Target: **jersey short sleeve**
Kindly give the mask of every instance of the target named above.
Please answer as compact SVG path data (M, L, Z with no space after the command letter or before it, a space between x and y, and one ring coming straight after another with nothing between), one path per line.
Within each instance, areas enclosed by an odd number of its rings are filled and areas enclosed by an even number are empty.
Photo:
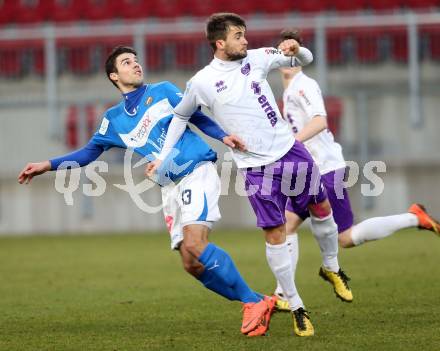
M309 118L313 118L313 117L318 115L323 116L327 115L321 91L315 80L309 79L306 84L303 84L298 91L298 100L301 106L306 113Z

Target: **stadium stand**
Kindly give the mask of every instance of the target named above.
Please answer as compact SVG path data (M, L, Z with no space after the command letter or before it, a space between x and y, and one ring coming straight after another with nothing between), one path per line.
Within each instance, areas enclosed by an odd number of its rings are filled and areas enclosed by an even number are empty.
M159 0L154 2L138 0L13 0L0 0L0 28L16 28L25 25L38 25L46 22L59 24L104 21L127 21L147 19L158 21L178 19L185 17L205 17L212 13L231 9L245 16L298 13L371 12L403 11L407 9L435 11L440 4L440 0L376 0L372 1L360 0L345 1L341 0L312 0L303 2L260 0L262 1L240 0L211 1L205 0ZM368 27L355 29L334 28L327 31L327 57L329 65L337 65L349 63L374 64L387 60L406 64L408 54L407 27L385 28ZM171 41L152 36L146 37L146 60L149 70L177 69L192 70L207 62L210 53L203 36L180 36ZM57 40L58 55L58 72L85 75L97 73L102 60L114 43L104 43L100 38L93 39ZM19 78L31 74L39 76L44 75L44 42L36 42L4 41L0 40L0 78ZM440 60L439 36L440 30L437 26L426 26L420 29L420 41L423 59ZM251 38L253 47L274 45L277 32L262 37ZM313 50L313 31L307 34L306 43ZM132 44L132 38L119 39L119 43Z

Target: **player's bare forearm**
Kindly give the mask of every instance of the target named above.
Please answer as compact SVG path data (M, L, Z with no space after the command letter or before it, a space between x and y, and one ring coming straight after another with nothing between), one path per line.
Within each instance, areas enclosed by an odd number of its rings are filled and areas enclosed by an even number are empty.
M51 164L49 160L41 162L35 163L28 163L20 173L19 172L18 178L18 182L21 184L29 184L33 177L40 175L46 172L51 170Z
M327 128L327 120L325 116L322 116L318 115L313 117L311 121L305 125L303 129L295 135L295 139L304 142L310 139L318 134Z

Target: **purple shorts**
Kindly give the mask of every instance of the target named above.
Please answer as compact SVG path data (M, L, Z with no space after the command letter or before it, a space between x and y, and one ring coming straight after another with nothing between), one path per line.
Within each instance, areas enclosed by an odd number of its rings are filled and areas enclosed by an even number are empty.
M341 233L353 226L354 220L348 193L344 185L345 172L347 171L343 168L325 174L320 177L327 193L328 198L333 212L333 216L338 227L338 232ZM310 216L307 208L301 207L289 199L285 210L296 213L303 220Z
M252 207L257 217L257 226L263 228L275 227L286 223L285 210L287 201L289 197L301 208L307 208L309 204L315 204L323 202L326 198L325 190L321 184L321 179L318 168L313 161L312 157L301 142L296 141L293 147L279 160L269 165L242 170L245 178L245 188Z

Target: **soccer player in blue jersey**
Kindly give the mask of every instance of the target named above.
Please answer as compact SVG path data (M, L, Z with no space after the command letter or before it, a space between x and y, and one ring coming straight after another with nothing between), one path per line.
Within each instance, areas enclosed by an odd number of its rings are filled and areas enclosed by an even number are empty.
M243 302L243 320L241 332L250 336L263 335L267 329L262 327L268 324L274 302L269 298L260 295L251 290L241 276L229 255L219 247L208 241L208 235L213 223L220 219L218 200L220 193L220 181L214 165L218 155L199 136L187 128L176 145L174 154L164 161L155 180L161 185L164 215L171 237L171 247L180 252L184 269L196 278L207 288L228 299ZM98 129L86 146L72 153L46 161L27 164L18 177L19 184L29 183L33 177L60 168L64 168L64 161L75 162L82 167L97 159L103 152L113 147L131 148L137 153L151 161L155 158L153 153L160 153L173 115L173 108L181 101L181 93L171 82L161 82L154 84L144 84L142 68L137 59L136 51L129 47L118 46L114 49L106 60L106 73L111 82L122 92L123 98L121 102L107 110ZM244 148L242 142L235 136L226 134L218 125L198 110L192 116L190 121L206 134L223 142L230 147Z

